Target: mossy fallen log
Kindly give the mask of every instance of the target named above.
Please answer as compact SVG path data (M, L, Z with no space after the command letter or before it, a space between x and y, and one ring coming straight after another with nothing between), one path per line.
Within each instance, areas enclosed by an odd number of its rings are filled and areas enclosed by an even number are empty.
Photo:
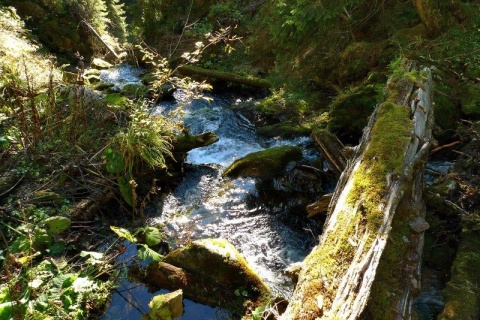
M194 66L189 65L179 66L178 71L181 73L188 76L200 76L208 78L211 78L223 81L228 82L236 83L250 86L264 88L270 88L271 86L270 82L264 79L251 76L242 76L231 73L214 70L206 69Z
M376 107L370 119L360 143L342 175L332 198L331 209L320 242L304 260L296 287L286 312L281 319L410 319L414 292L419 289L419 272L423 241L423 233L412 229L408 222L425 215L425 205L423 199L423 172L431 138L431 129L433 122L431 76L415 92L414 83L405 79L391 79L388 85L389 91L387 100ZM404 66L407 73L412 67L412 62Z

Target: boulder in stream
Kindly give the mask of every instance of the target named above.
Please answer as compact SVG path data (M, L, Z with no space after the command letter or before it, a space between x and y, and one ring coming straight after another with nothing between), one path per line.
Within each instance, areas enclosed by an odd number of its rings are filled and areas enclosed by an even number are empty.
M185 296L189 299L212 306L220 306L226 309L243 314L245 302L250 301L255 306L267 303L271 295L270 289L249 265L243 256L226 239L201 239L193 242L184 248L174 250L166 256L163 262L154 262L148 266L145 281L159 287L163 287L171 289L182 289Z
M283 146L268 149L252 153L242 158L237 160L225 170L224 175L231 178L244 177L249 177L267 180L268 179L272 179L281 173L290 161L298 161L302 159L302 152L300 148L295 146Z
M181 317L184 311L183 308L183 294L182 290L178 290L165 294L161 294L154 297L152 299L149 303L149 306L151 310L148 314L143 316L140 320L170 320Z

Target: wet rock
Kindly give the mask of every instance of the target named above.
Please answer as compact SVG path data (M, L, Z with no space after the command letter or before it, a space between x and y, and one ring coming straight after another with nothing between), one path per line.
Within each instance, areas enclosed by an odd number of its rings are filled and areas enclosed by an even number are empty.
M142 84L126 84L121 90L121 94L122 94L130 98L139 98L143 97L147 94L148 90L148 88Z
M291 263L285 270L285 273L292 281L295 286L298 281L298 277L301 270L303 266L303 263L301 262Z
M108 69L113 67L114 66L110 63L102 59L98 58L94 58L92 62L91 61L91 66L92 66L98 69Z
M409 225L415 232L420 233L426 230L430 227L428 223L421 217L417 217L409 221Z
M206 132L199 135L192 135L185 131L184 134L176 136L173 144L174 148L174 152L180 152L182 153L187 152L193 149L208 146L218 141L219 139L214 132Z
M158 296L153 297L149 304L151 311L140 319L144 320L169 320L181 317L184 311L183 308L183 290L177 290L171 293L156 295Z
M292 161L299 161L302 157L302 152L299 147L287 146L283 146L252 153L242 158L237 160L225 170L224 175L231 178L244 177L249 177L263 179L272 179L282 173L287 165Z
M270 299L270 290L255 272L248 264L244 258L226 239L201 239L193 242L185 248L174 250L165 257L164 262L157 262L149 265L145 281L157 286L173 289L183 289L185 297L195 301L213 306L220 306L243 314L244 303L248 300L255 305L265 304Z
M49 191L40 190L40 191L35 192L32 197L28 202L34 204L45 204L52 203L56 205L60 205L61 204L63 200L62 196L57 193Z

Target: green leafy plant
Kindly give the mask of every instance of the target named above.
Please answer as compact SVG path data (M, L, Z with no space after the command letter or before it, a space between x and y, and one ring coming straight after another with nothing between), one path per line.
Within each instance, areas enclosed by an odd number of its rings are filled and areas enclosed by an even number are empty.
M150 260L159 261L164 257L150 247L150 246L154 246L159 244L162 240L162 236L160 232L157 228L149 226L137 229L134 234L126 229L113 226L110 226L111 230L119 237L127 240L132 243L136 244L139 248L138 247L137 255L140 260ZM142 233L144 237L146 243L140 243L135 235Z

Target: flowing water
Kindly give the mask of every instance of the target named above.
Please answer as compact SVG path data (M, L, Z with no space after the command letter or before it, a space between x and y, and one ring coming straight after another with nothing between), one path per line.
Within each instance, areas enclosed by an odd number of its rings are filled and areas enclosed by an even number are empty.
M210 146L193 150L188 154L187 161L190 165L186 173L186 177L173 193L169 194L158 206L155 221L165 224L172 241L179 243L202 238L226 238L245 256L247 260L267 282L276 294L289 297L292 290L289 279L283 275L283 270L291 263L302 260L315 244L315 239L312 234L319 227L312 221L303 219L286 209L269 207L259 201L254 179L242 179L230 180L222 178L222 173L233 161L250 153L271 147L283 145L297 145L303 147L306 161L311 160L319 155L311 148L313 142L308 138L301 138L293 140L263 139L256 135L254 128L246 119L227 108L234 103L233 99L224 96L214 98L213 102L196 101L183 108L185 125L189 126L192 133L197 134L207 131L214 131L219 138L218 142ZM167 112L175 106L163 104L157 112Z
M210 96L213 100L209 102L201 99L187 102L181 92L177 92L173 101L163 102L154 109L155 113L170 114L179 117L194 135L209 131L215 132L219 138L218 142L210 146L192 150L188 153L185 177L174 191L156 203L149 213L152 224L160 223L164 225L171 245L175 247L196 239L207 238L226 238L244 255L246 259L271 288L276 295L288 297L292 294L292 283L282 272L289 264L302 260L316 243L316 235L319 231L319 225L312 220L305 219L296 214L284 203L278 206L263 203L254 179L223 179L222 173L233 161L250 153L271 147L285 145L299 145L304 151L304 162L309 162L320 157L313 147L313 142L308 138L301 138L293 140L267 139L258 136L253 125L246 118L228 108L242 99L230 95ZM166 291L151 293L143 286L123 280L103 319L136 319L148 310L147 304L153 296ZM203 306L185 299L185 313L181 319L229 319L233 316L225 310ZM134 247L130 247L123 256L128 257L134 255ZM103 79L114 80L115 74L103 73ZM274 184L281 190L281 183L277 180ZM118 73L125 79L125 70Z
M152 224L160 223L164 225L172 247L180 246L191 240L210 237L228 239L245 257L252 266L267 283L275 294L289 298L292 292L291 282L282 272L292 262L302 261L316 243L314 234L318 234L320 227L313 221L301 218L287 206L277 206L262 202L262 191L258 191L255 179L241 179L229 180L222 177L223 170L235 160L249 153L280 145L299 145L303 147L305 161L314 161L319 155L312 147L312 141L307 138L293 140L267 139L258 136L252 124L239 114L230 110L230 106L239 102L238 97L228 95L212 96L213 101L196 100L189 103L179 91L173 101L162 102L153 112L177 116L188 127L193 135L213 130L221 140L210 146L189 151L185 177L176 189L154 205L150 210ZM123 280L113 297L112 302L103 319L137 319L143 314L148 312L148 303L153 296L169 291L163 290L152 293L143 285ZM442 286L433 274L424 278L425 286L414 306L422 320L433 319L443 307ZM232 319L232 315L225 310L206 306L184 299L185 312L181 319ZM113 82L119 88L128 83L140 83L137 76L142 72L127 65L113 71L103 71L101 77L104 82ZM429 163L426 182L430 185L437 174L443 174L452 163ZM135 246L130 246L120 259L128 259L136 254ZM282 189L281 184L277 181L273 184Z

